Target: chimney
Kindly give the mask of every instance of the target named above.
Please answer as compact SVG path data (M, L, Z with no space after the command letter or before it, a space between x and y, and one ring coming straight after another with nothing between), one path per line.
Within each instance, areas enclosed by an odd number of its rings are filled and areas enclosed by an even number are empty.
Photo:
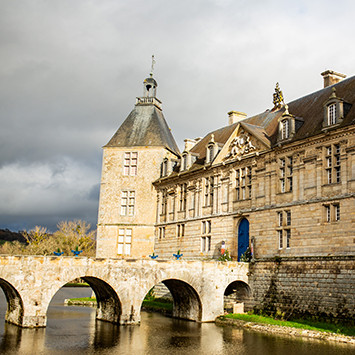
M335 84L346 78L346 75L339 73L336 72L331 70L327 70L320 74L323 76L324 82L324 88Z
M185 144L184 151L188 151L187 152L191 150L193 146L195 146L197 142L196 139L186 139L184 140Z
M228 111L229 125L235 124L233 123L239 122L243 120L247 117L247 114L242 112L234 111L230 111L229 113Z

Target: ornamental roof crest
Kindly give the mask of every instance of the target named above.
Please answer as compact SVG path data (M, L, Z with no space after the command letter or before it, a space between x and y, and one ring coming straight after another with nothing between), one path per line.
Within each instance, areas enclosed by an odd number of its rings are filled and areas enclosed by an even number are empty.
M275 93L273 95L273 103L275 108L280 108L284 103L284 99L283 94L279 86L279 84L277 81L275 89Z

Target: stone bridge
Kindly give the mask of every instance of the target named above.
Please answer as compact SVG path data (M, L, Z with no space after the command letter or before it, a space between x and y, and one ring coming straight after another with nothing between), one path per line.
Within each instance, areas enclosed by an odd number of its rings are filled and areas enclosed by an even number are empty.
M46 315L49 304L56 292L68 282L80 277L90 285L96 296L98 304L96 315L97 319L124 325L140 323L140 311L143 299L151 288L162 281L172 293L174 303L173 317L202 322L214 321L217 316L223 314L224 294L228 286L239 284L244 285L248 288L248 264L235 262L227 263L212 261L161 260L157 261L140 259L134 260L88 258L84 257L19 256L0 256L0 285L4 292L8 303L8 309L5 317L5 321L24 327L46 327Z

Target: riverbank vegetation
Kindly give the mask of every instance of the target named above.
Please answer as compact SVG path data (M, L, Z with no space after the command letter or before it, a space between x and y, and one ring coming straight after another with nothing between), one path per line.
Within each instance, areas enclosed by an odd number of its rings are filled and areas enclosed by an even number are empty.
M173 308L173 304L172 300L163 298L156 298L149 296L145 296L147 297L143 300L142 307L145 310L155 312L167 314L172 314ZM83 297L81 298L71 298L66 300L65 303L67 305L91 306L96 303L96 298L88 297Z
M251 322L260 324L264 324L274 326L278 326L294 328L319 332L333 333L345 335L350 336L355 336L355 327L342 324L337 324L318 321L307 319L297 319L285 321L266 316L248 313L249 314L229 314L219 317L220 320L229 319L233 319L240 320L246 322Z
M72 256L72 250L82 250L85 256L95 256L95 239L96 231L90 230L91 226L87 222L80 220L75 220L73 221L62 221L57 226L58 230L52 234L48 232L46 228L38 226L36 226L33 230L21 232L25 242L16 241L7 241L0 246L0 254L21 255L53 255L54 251L59 254Z

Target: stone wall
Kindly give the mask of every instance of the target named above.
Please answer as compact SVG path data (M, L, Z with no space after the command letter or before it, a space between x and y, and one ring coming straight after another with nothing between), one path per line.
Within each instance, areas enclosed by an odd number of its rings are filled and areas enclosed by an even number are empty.
M253 291L254 303L254 310L261 311L269 314L282 316L286 318L293 316L309 316L324 319L332 318L344 321L354 322L355 312L355 256L334 257L309 257L287 258L260 259L250 264L250 285Z

